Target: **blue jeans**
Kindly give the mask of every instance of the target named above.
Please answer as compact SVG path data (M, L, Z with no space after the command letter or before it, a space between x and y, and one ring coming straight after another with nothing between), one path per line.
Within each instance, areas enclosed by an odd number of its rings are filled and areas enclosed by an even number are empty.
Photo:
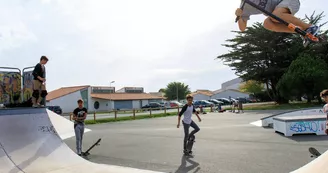
M81 154L82 152L82 142L84 131L84 124L82 123L76 123L78 124L74 124L74 127L76 139L76 146L77 154Z
M185 133L183 146L184 148L185 149L186 149L188 137L193 135L199 131L200 131L200 129L197 124L193 121L192 120L191 124L187 124L182 121L184 128L184 133ZM195 129L189 134L189 129L190 125L193 128Z

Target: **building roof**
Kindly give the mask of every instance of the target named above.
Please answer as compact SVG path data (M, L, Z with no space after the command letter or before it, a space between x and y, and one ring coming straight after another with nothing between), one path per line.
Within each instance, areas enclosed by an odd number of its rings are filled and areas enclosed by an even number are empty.
M197 94L200 94L208 96L212 96L213 94L213 92L208 90L198 90L190 94L193 96Z
M106 94L108 93L96 94L95 93L90 95L92 96L90 97L95 98L109 100L138 100L155 99L164 99L163 97L159 96L155 96L151 94L145 93L116 93Z
M52 91L48 93L48 95L46 97L46 101L48 101L64 96L75 92L89 87L91 86L87 85L83 85L85 86L80 86L64 87L60 88Z

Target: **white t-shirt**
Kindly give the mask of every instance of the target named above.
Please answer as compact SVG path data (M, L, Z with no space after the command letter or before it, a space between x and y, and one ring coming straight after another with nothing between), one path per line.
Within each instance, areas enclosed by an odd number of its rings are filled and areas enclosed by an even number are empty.
M191 124L192 120L192 118L191 118L193 113L197 111L195 110L193 105L190 106L187 104L183 106L181 112L180 110L179 116L183 116L181 115L184 114L183 120L182 121L186 124Z

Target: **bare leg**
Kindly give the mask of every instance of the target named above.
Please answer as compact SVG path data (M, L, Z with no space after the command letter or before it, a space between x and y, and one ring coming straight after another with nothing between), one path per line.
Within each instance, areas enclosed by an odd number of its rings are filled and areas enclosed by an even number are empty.
M289 9L285 8L276 8L273 12L273 14L289 23L291 23L299 27L303 30L304 30L310 27L312 25L310 24L305 23L291 14L290 13ZM291 33L295 33L295 32L290 30L287 26L280 23L274 19L269 17L264 22L264 27L269 30L276 32L282 32Z

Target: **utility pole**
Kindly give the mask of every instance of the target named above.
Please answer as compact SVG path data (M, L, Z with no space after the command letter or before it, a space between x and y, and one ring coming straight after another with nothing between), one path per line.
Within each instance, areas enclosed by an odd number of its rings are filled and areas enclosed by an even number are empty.
M109 92L109 109L111 109L112 108L111 103L111 92ZM110 84L110 90L111 88L111 84L114 83L115 83L115 81L111 81Z

